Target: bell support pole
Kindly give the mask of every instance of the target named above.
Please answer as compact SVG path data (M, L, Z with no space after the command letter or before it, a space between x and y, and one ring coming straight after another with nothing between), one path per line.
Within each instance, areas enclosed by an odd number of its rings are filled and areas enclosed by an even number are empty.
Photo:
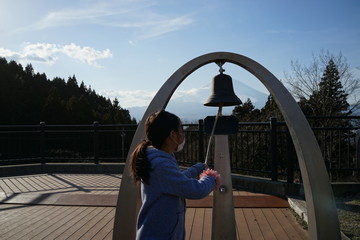
M222 183L219 190L213 192L213 198L212 223L212 239L215 240L222 239L233 240L237 239L236 234L236 226L234 206L233 200L232 183L231 175L230 156L229 150L228 135L215 135L214 163L214 169L221 175Z
M130 176L130 155L131 153L144 136L144 121L150 114L158 110L165 109L169 100L176 89L186 77L199 68L207 64L221 60L235 64L245 69L259 79L270 92L278 106L285 120L290 132L295 148L298 157L300 169L302 175L308 213L308 231L309 239L315 240L318 239L336 240L341 239L339 223L334 197L323 158L318 143L308 122L295 100L279 80L269 71L264 67L255 61L242 55L228 52L215 52L200 56L188 62L178 69L163 85L159 90L151 102L138 126L130 147L121 182L115 216L113 235L113 240L131 240L135 239L136 229L136 219L139 205L138 200L139 186L136 185Z

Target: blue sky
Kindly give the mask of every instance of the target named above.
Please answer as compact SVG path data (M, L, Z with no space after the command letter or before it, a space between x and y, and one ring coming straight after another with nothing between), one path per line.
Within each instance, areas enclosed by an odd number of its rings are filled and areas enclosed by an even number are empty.
M15 60L25 65L30 62L36 71L46 74L48 78L59 77L66 79L74 74L79 81L91 86L98 93L111 98L117 97L124 108L147 105L157 91L173 72L191 59L210 52L227 51L244 55L253 59L264 66L280 79L284 79L284 72L291 73L290 62L295 59L304 64L310 63L313 54L317 55L323 50L336 54L340 52L346 57L356 75L360 76L360 0L305 0L301 1L281 0L225 0L221 1L203 0L158 0L97 0L63 0L59 1L37 0L1 0L0 15L0 56ZM211 78L218 73L218 68L214 63L201 68L187 78L173 96L194 96L198 88L203 88L211 82ZM255 78L239 67L225 64L226 73L261 92L268 92ZM238 93L242 96L241 89L234 89Z

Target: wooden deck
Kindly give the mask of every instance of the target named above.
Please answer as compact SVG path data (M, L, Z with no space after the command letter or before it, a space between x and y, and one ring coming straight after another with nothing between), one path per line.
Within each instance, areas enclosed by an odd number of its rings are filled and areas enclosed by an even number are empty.
M115 212L116 200L122 175L59 174L42 174L36 175L0 178L0 239L98 239L112 239L112 232ZM235 205L242 206L235 209L238 239L307 239L307 233L295 220L290 209L271 196L243 191L234 192ZM200 202L189 202L186 214L186 239L211 239L211 229L212 209L208 205L211 197ZM252 208L251 203L257 206Z

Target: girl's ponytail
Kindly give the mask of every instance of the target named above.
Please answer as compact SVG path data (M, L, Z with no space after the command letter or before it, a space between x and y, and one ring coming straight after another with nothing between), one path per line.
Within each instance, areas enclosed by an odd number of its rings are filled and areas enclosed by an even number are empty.
M135 182L141 181L144 183L148 184L151 167L149 162L146 156L146 153L147 147L151 145L151 143L149 140L145 140L139 144L135 149L132 154L131 159L131 174L134 178Z

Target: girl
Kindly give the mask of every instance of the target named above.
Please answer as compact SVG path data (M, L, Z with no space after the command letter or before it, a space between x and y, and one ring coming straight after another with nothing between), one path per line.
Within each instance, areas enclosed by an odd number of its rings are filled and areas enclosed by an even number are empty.
M202 163L196 164L186 170L181 172L173 153L182 150L185 142L185 139L180 119L175 115L163 110L149 116L145 124L145 129L147 140L139 144L132 154L131 165L131 172L136 182L141 181L141 190L142 206L139 213L137 223L137 240L144 239L148 240L153 239L166 239L183 240L185 236L185 198L194 199L199 199L205 197L220 184L220 177L216 171L211 170L203 171L208 167ZM201 173L200 180L197 179Z

